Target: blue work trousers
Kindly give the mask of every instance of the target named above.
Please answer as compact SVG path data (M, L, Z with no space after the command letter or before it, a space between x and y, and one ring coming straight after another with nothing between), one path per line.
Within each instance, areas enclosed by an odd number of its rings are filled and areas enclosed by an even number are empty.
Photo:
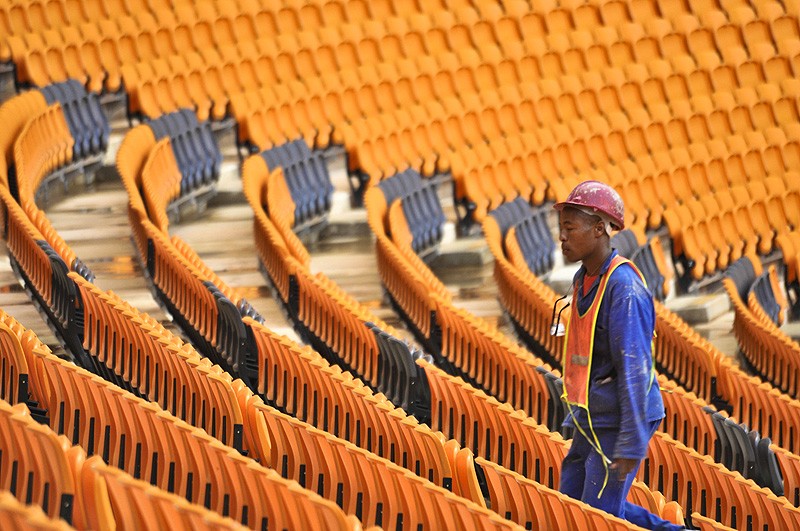
M637 505L630 503L626 499L640 465L624 478L619 478L614 470L609 470L607 483L604 489L605 470L602 457L579 431L575 429L575 435L570 449L562 464L560 480L560 491L564 494L584 502L592 506L624 519L643 528L660 531L683 530L683 526L666 521ZM602 450L611 460L619 431L611 429L595 429ZM660 419L652 424L651 437L660 424ZM602 495L598 496L602 489Z

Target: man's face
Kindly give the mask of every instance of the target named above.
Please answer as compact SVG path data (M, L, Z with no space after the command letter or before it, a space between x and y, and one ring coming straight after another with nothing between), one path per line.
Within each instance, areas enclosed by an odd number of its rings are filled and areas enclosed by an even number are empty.
M599 238L603 231L603 222L574 208L566 207L559 214L559 238L563 255L568 261L573 262L581 261L592 253L598 244Z

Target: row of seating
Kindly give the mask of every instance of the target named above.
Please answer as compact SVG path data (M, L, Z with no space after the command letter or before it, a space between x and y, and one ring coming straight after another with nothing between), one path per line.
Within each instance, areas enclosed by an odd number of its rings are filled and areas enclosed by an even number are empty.
M190 525L194 529L245 529L231 519L220 516L199 505L192 504L180 497L133 478L122 470L105 464L98 455L87 459L86 454L80 447L69 445L63 436L58 436L49 428L34 421L24 406L12 406L0 400L0 420L5 438L0 443L4 457L2 472L4 523L14 528L47 529L72 529L69 522L80 528L95 529L112 527L116 522L137 525L168 522L172 525ZM19 509L19 501L27 505L28 509ZM132 512L129 505L135 504L138 510ZM13 510L16 514L4 514Z
M71 277L79 288L83 326L83 346L96 362L96 372L113 383L158 404L165 410L245 454L262 460L267 457L260 453L266 449L248 445L249 431L258 429L256 425L247 425L247 434L243 425L243 414L238 405L229 375L199 355L191 345L185 344L148 315L140 313L112 292L105 292L72 272Z
M742 256L769 253L774 248L776 235L788 232L800 225L797 208L800 203L800 194L797 189L798 182L787 182L777 177L769 177L762 182L755 181L707 196L699 200L691 200L676 208L665 211L664 216L673 244L673 255L681 261L694 278L699 279L705 275L724 270Z
M767 0L758 0L754 2L739 0L720 2L711 2L704 0L692 0L688 2L670 3L660 1L646 0L626 8L625 3L620 1L610 2L610 5L597 5L605 20L621 20L640 19L644 21L653 19L662 18L671 22L689 24L684 20L694 18L702 25L717 27L715 22L729 20L735 22L746 22L757 18L766 19L774 18L784 13L798 13L794 6L783 6Z
M800 346L777 327L759 305L755 303L755 296L750 290L757 275L760 276L760 261L745 256L733 264L726 272L723 284L733 305L734 315L734 323L733 330L745 359L758 375L794 398L798 398L798 389L800 374L798 364ZM754 304L750 304L749 300L752 296Z
M204 271L177 249L177 237L171 239L144 218L141 222L151 249L145 258L149 275L161 300L167 307L173 317L191 337L192 343L214 362L248 382L253 378L253 371L249 361L253 354L246 344L246 331L242 323L240 311L236 304L219 289L217 284L208 278Z
M43 212L37 207L36 200L43 187L45 195L56 179L63 180L63 175L77 170L87 175L94 171L107 144L109 127L107 120L100 110L98 102L79 85L65 83L29 92L14 98L4 106L4 115L10 119L10 134L2 149L13 156L7 163L4 183L48 242L69 267L86 278L93 278L93 274L53 229Z
M113 464L137 478L184 497L187 501L201 504L224 516L229 516L245 524L272 527L326 525L342 529L353 527L338 507L280 477L278 473L266 469L212 438L202 430L191 426L159 408L80 368L55 356L30 332L17 325L13 327L23 347L30 371L32 393L48 411L50 426L56 433L66 435L71 444L77 444L89 455L97 454L104 462ZM270 504L271 499L283 499L283 505ZM41 452L37 454L57 458L53 452ZM285 511L286 505L295 507L296 511Z
M252 41L263 34L279 38L286 47L296 42L320 42L320 38L337 45L341 36L368 35L379 38L387 32L401 31L408 23L404 17L375 18L367 14L363 19L348 13L350 19L323 25L310 14L310 20L300 24L289 7L278 12L262 2L250 3L238 10L231 10L227 5L202 2L196 5L180 6L175 10L163 8L135 13L133 18L120 16L86 22L49 30L40 28L28 33L12 35L7 39L11 59L16 65L17 84L31 83L40 86L70 78L78 79L93 92L117 92L121 87L121 68L123 64L149 60L191 50L208 52L239 42ZM416 25L431 26L431 16L442 20L444 24L454 24L447 20L448 10L436 13L409 15Z
M266 29L272 32L277 28L288 30L303 26L309 27L322 22L332 25L337 25L346 19L360 20L372 10L378 13L386 13L386 6L379 12L375 6L367 6L360 0L345 2L322 2L308 6L304 4L286 5L278 2L258 1L224 2L176 2L167 7L146 2L124 0L113 3L83 3L75 6L59 0L45 2L35 0L28 2L13 2L0 7L0 22L4 30L4 40L0 61L7 62L12 58L5 39L11 36L50 30L62 30L100 21L118 23L121 30L147 25L147 20L154 18L157 23L165 25L175 25L181 23L189 23L200 17L219 16L234 16L239 13L263 11L269 24ZM85 38L91 38L94 33L83 28ZM137 18L138 24L129 24L130 17ZM303 24L298 23L301 16Z
M50 322L61 331L65 342L75 347L80 343L70 326L74 325L76 288L68 276L69 268L48 243L20 206L5 187L0 186L0 219L5 220L5 236L13 269L22 279L31 296L37 301ZM72 348L73 353L80 349Z
M117 154L117 167L127 191L129 199L129 217L140 257L162 301L190 336L195 345L214 362L250 384L257 370L252 363L252 348L248 347L245 327L242 322L242 315L250 315L260 320L260 316L244 298L228 286L177 236L169 237L167 210L171 201L192 195L197 189L187 191L187 195L181 195L181 184L185 178L175 156L176 149L171 149L174 134L176 145L195 142L206 147L212 140L202 124L192 128L195 138L184 134L190 122L185 116L177 115L159 121L156 125L157 132L170 135L157 142L153 128L146 125L136 126L124 140ZM213 168L220 149L214 144L203 150L202 161L194 161L192 168Z
M10 191L15 188L17 200L31 220L43 234L65 262L71 266L75 263L76 255L69 247L54 231L45 217L40 213L35 200L36 192L49 175L70 164L72 160L72 149L74 141L68 129L60 104L50 106L43 112L30 119L20 132L14 147L15 155L15 186Z
M478 503L467 503L457 493L463 490L457 487L451 492L424 480L416 474L346 441L275 410L254 398L254 414L263 417L267 425L271 443L282 460L273 460L271 467L282 472L283 476L295 479L303 486L329 499L335 499L346 513L355 515L363 522L397 529L406 527L443 528L458 522L463 526L485 529L512 529L512 523L486 509L479 497L474 500ZM466 460L467 466L472 465L472 453L463 448L453 455L456 464ZM473 471L468 470L473 482L477 482Z
M135 2L132 10L128 8L129 3L125 1L115 4L102 2L86 2L75 5L69 4L63 0L49 1L45 2L33 0L29 2L8 2L0 6L0 23L3 27L0 61L7 62L12 59L7 41L10 36L37 30L41 31L48 28L56 29L71 25L76 25L97 19L128 14L133 14L148 3Z

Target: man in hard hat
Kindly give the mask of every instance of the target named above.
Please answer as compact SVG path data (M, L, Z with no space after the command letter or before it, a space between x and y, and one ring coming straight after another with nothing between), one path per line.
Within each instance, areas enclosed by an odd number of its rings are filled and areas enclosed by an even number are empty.
M624 229L624 209L622 199L612 187L596 181L586 181L575 187L566 200L554 205L559 214L559 236L563 254L568 261L583 263L574 277L572 307L565 331L563 359L564 398L570 411L564 424L575 428L572 445L562 464L560 489L562 493L649 529L684 529L652 514L640 507L625 501L641 461L646 455L649 442L665 414L664 407L653 366L652 345L655 321L654 303L642 275L633 263L617 254L610 244L611 232Z

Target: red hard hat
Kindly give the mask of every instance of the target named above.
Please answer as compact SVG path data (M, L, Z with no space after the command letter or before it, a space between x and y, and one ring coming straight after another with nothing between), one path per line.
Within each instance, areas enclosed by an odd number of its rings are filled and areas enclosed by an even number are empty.
M624 206L621 197L611 186L598 181L590 180L578 184L570 193L565 201L555 204L554 208L559 211L568 206L573 206L585 211L589 209L602 217L608 218L615 229L620 230L624 229Z

